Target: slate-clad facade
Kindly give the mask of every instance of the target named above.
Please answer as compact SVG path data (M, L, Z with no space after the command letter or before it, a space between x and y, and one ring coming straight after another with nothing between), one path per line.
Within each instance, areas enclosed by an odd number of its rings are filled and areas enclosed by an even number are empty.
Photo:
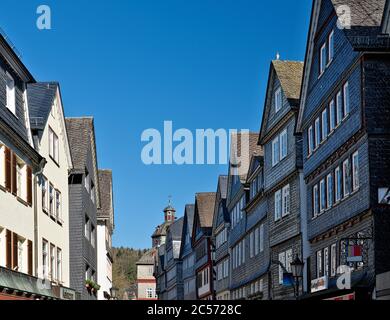
M228 176L220 176L218 179L216 198L214 211L212 236L213 238L213 245L215 252L213 266L214 264L214 287L216 296L216 300L230 300L229 281L230 266L229 245L228 241L230 228L230 217L226 206L227 190L227 184Z
M86 285L86 281L90 280L97 283L97 210L100 206L99 181L95 140L94 122L93 118L87 117L82 118L66 118L66 123L73 163L73 168L70 173L69 178L69 192L70 204L69 208L70 226L70 281L71 287L81 294L82 300L96 300L96 296Z
M189 204L185 206L183 226L182 239L180 257L182 261L183 287L183 300L196 300L197 295L196 292L195 260L195 253L192 247L192 235L194 216L194 204Z
M302 141L301 135L295 134L295 128L299 107L300 86L302 81L303 63L299 62L274 60L271 64L266 98L259 142L264 148L264 191L268 204L268 224L270 255L270 276L269 291L271 299L294 299L294 289L284 283L284 273L291 273L290 265L296 256L302 258L301 216L303 212L303 208L301 200L301 187L303 183L301 147Z
M231 299L236 300L247 298L247 282L249 279L247 275L248 262L248 254L249 244L246 233L247 217L244 210L248 202L249 196L249 187L247 184L247 177L252 155L262 155L262 148L257 145L258 137L258 133L243 133L232 135L231 146L228 181L227 198L227 207L229 214L231 223L228 241L230 253L230 259L229 286Z
M196 279L197 299L202 300L213 300L215 297L213 283L212 243L211 238L212 234L213 218L216 197L216 193L212 192L207 193L197 193L195 196L195 209L192 236L192 246L195 253L195 273Z
M183 282L182 267L182 261L180 258L180 252L182 240L181 237L183 229L183 222L184 218L180 218L170 225L168 229L166 245L165 246L165 260L166 258L165 267L166 278L167 292L167 300L183 300L184 298Z
M308 260L311 297L330 298L350 294L356 299L373 297L384 298L390 285L387 281L374 282L390 270L387 244L390 238L388 214L389 206L383 196L390 183L388 174L390 159L388 150L390 120L388 111L390 107L389 92L390 55L389 36L387 26L389 7L385 0L361 1L314 0L307 50L299 119L297 130L303 134L303 166L306 185L306 195L308 237L310 241L311 255ZM339 266L352 267L352 290L337 290L336 280L342 270ZM338 28L337 7L343 3L351 8L351 27L347 29Z

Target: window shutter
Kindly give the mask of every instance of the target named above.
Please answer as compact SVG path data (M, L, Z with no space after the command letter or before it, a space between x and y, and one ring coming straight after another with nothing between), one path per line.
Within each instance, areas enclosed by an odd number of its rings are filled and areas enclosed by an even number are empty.
M33 275L33 244L31 240L28 240L28 273L29 275Z
M12 233L10 230L6 230L6 267L10 269L11 269L12 263Z
M16 171L17 160L16 156L13 152L12 154L11 172L11 182L12 180L11 186L11 190L12 194L16 196L17 194L17 169Z
M11 190L11 152L9 148L7 146L5 149L5 186L8 192L12 191Z
M13 270L17 270L18 264L18 237L16 233L13 233L12 238L12 268Z
M27 166L27 202L31 207L32 205L32 170L30 166Z

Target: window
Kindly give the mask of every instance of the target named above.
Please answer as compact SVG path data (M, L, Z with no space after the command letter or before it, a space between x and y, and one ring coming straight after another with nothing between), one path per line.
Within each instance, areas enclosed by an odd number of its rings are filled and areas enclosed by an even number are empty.
M47 211L47 202L48 204L47 197L47 189L48 183L46 178L44 177L42 177L42 182L41 186L42 192L42 209L45 211Z
M331 247L331 253L330 251L331 258L330 256L331 262L331 275L332 277L336 275L337 263L336 248L336 244L333 244Z
M154 298L153 295L153 288L147 288L146 291L146 295L148 299L150 299Z
M344 85L343 89L344 99L344 117L346 117L350 112L350 99L349 88L349 84L347 81Z
M332 31L329 36L328 39L328 59L329 63L333 60L334 56L334 31Z
M5 169L4 171L5 165L5 146L0 143L0 184L1 186L5 186Z
M94 204L95 202L95 187L93 182L91 180L91 189L90 187L91 193L91 200ZM172 220L171 219L169 216L168 221ZM167 213L170 215L170 212Z
M342 193L341 188L342 190L342 182L341 171L339 167L338 166L335 170L335 201L338 202L341 200Z
M341 92L338 92L336 98L336 106L337 110L336 119L336 125L339 125L341 122L343 118L343 105L342 96Z
M328 247L324 249L324 272L325 276L329 276L329 249Z
M318 185L315 185L313 188L313 217L317 217L319 213L319 204L318 199L319 201Z
M85 216L85 236L89 241L90 237L90 221L88 217L89 216Z
M6 73L6 107L15 115L16 115L15 90L15 83L13 78L7 71Z
M88 171L86 170L85 174L84 185L88 193L90 190L90 179Z
M61 193L57 190L55 191L56 203L55 201L56 205L56 211L55 209L56 218L57 220L61 220Z
M350 187L350 182L349 184L350 178L349 161L348 159L343 162L343 196L344 198L348 196L350 191L349 189Z
M290 213L290 185L286 185L282 190L282 218Z
M322 250L321 250L317 252L317 278L319 278L323 276L323 263L322 254Z
M275 221L281 219L282 209L282 194L281 190L280 190L276 192L274 197L275 203Z
M23 240L19 239L18 239L17 243L18 253L18 261L17 259L18 271L24 272L23 259L24 255L23 244Z
M255 255L255 235L253 231L250 234L250 239L249 243L250 249L250 258L253 258Z
M324 141L327 137L329 132L328 131L328 113L326 108L322 113L322 141Z
M326 68L327 62L327 52L326 43L321 47L320 52L320 75L322 75Z
M286 259L285 252L283 252L279 254L279 261L284 267L286 263L285 257ZM284 271L281 265L279 265L279 284L283 284L283 275Z
M314 147L314 141L313 130L313 126L310 126L308 130L308 141L309 155L313 152L315 148Z
M57 281L61 283L62 281L62 250L59 248L57 248L57 267L56 272L57 270L56 277Z
M50 275L51 280L54 280L55 276L55 246L52 244L50 244Z
M264 225L263 223L260 227L260 236L259 234L260 242L260 252L263 252L264 250Z
M279 163L280 159L280 149L279 136L275 138L272 143L272 166L274 166Z
M43 276L45 278L47 278L48 274L48 242L45 240L43 240L42 243L42 258Z
M319 147L319 146L321 142L321 133L320 124L320 120L318 117L315 121L315 148Z
M254 233L255 235L254 239L255 247L255 255L258 255L259 253L260 242L258 242L262 240L259 240L260 236L259 232L259 228L256 228Z
M58 164L59 162L59 154L58 137L50 127L49 128L49 154L52 159Z
M87 263L85 270L85 280L89 280L90 278L91 269L90 268L88 264Z
M282 106L282 93L281 88L278 88L275 93L275 113L279 112L281 110Z
M287 134L287 129L286 129L281 133L280 138L281 149L280 152L280 160L284 160L282 159L286 158L288 151Z
M333 132L336 126L335 111L335 104L334 100L332 100L329 105L329 114L330 122L329 120L330 128L330 132Z
M91 244L94 248L95 246L96 230L94 226L91 223Z
M355 191L359 188L360 184L359 177L359 154L360 153L356 152L352 155L352 177L353 187L353 191Z
M320 212L323 213L325 211L326 207L326 192L325 181L324 179L320 181Z
M333 204L333 175L331 174L330 173L327 177L327 208L331 208Z
M54 188L52 184L49 184L49 211L50 215L54 215Z

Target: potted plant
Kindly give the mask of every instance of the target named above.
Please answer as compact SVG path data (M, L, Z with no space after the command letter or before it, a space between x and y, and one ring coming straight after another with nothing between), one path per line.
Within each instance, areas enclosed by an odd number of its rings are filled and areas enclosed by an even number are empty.
M87 279L85 282L85 285L88 290L91 290L93 287L93 282L91 280Z

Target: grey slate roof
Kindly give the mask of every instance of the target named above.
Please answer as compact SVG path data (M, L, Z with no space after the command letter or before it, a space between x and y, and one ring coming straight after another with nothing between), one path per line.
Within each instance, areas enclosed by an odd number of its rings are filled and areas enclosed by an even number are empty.
M185 207L185 214L187 218L187 228L192 231L194 218L195 209L195 205L193 204L187 204Z
M228 178L228 176L226 175L220 175L218 181L219 190L220 190L221 199L226 199L227 197Z
M173 240L181 240L182 231L184 219L183 217L177 220L169 226L169 232L171 233L172 239Z
M379 27L382 22L386 0L331 0L336 11L339 6L348 6L351 10L351 27Z
M197 212L199 216L200 226L200 227L205 228L211 228L213 223L214 207L215 207L216 193L212 192L208 193L197 193L196 196L196 202Z
M31 83L27 84L27 96L29 108L29 113L31 129L36 129L43 130L44 128L53 105L57 90L58 90L59 86L57 82L41 82L39 83Z
M272 64L279 79L284 93L286 95L287 99L291 99L298 100L300 97L301 86L303 74L303 69L304 65L303 62L291 61L273 60Z
M109 218L113 225L114 219L114 214L113 193L113 189L112 170L99 170L98 173L99 177L100 195L100 207L97 212L97 218Z

